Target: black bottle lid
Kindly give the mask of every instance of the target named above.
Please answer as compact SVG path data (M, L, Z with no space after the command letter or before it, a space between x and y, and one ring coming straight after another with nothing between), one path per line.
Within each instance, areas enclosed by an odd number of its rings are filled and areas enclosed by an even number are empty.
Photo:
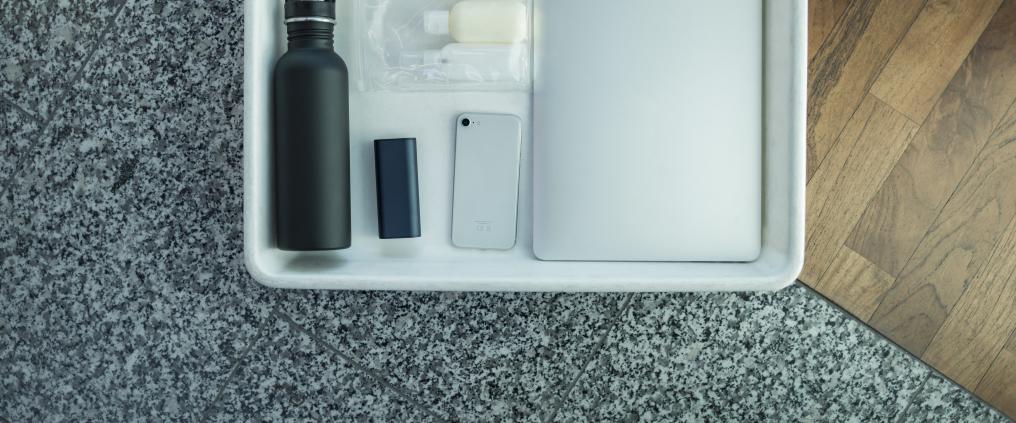
M287 0L285 4L285 13L286 23L309 21L314 21L334 23L336 16L336 9L335 0Z

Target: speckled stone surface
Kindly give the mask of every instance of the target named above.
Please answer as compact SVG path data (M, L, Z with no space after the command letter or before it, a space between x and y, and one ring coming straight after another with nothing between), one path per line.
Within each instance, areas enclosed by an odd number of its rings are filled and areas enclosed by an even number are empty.
M595 364L578 383L556 415L564 421L672 420L685 421L761 421L798 417L805 421L846 421L853 417L863 421L889 421L902 411L929 371L921 364L799 286L774 294L661 294L641 296L624 314L616 331L611 333Z
M249 355L238 363L235 373L223 390L218 401L206 412L202 420L227 423L249 421L336 421L421 422L436 421L432 415L418 405L394 393L393 389L316 342L305 332L280 318L270 326L267 332Z
M189 416L206 406L240 354L249 348L271 307L243 270L241 250L241 72L241 12L238 4L213 2L197 4L130 1L115 21L119 29L106 37L39 135L17 146L23 150L17 157L4 156L2 168L17 167L16 175L5 187L0 205L5 212L4 234L0 315L4 322L4 335L15 347L0 363L0 373L15 391L1 399L7 416L16 421L32 421L34 416L122 421L164 415Z
M796 294L792 292L781 307L784 311L782 336L778 349L769 353L784 355L788 366L781 371L786 375L796 375L793 384L801 383L808 396L819 399L822 420L837 421L890 421L904 409L928 372L914 357L890 343L841 310L832 306L802 286L791 288L802 292Z
M980 402L977 398L970 395L953 383L937 374L929 377L920 391L915 397L905 416L901 421L928 422L976 423L1011 422L1004 415Z
M9 191L13 184L12 180L16 174L18 169L19 157L36 141L35 137L40 127L40 122L33 118L26 112L18 107L15 102L0 97L0 154L6 159L0 160L0 194ZM3 235L0 242L9 241L11 237Z
M473 294L273 291L260 287L244 272L242 251L242 2L170 2L159 0L20 2L0 0L0 49L7 61L0 64L0 321L0 421L256 420L260 419L518 421L626 419L741 419L881 421L903 416L977 420L991 411L950 383L933 383L928 369L801 287L770 294L655 295L601 294ZM21 23L45 23L27 31Z
M486 421L491 419L536 420L541 415L540 404L549 396L561 391L592 354L626 296L618 294L577 295L529 294L490 294L308 293L287 298L283 309L297 321L343 352L361 358L366 366L380 371L387 370L391 382L403 387L442 416L467 421Z
M53 105L63 94L63 89L76 75L92 52L96 50L99 38L109 27L110 20L122 5L124 0L0 0L0 93L12 99L31 113L46 116Z

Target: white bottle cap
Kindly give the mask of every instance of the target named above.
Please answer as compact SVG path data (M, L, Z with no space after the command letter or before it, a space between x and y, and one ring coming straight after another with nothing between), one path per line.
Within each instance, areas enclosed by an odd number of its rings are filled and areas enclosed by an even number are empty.
M450 15L450 11L426 11L423 15L424 31L428 34L449 34Z
M416 66L439 64L443 62L441 50L424 50L422 51L409 51L405 52L400 55L399 63L400 67L409 68Z
M426 65L438 64L443 62L442 54L441 50L425 50L423 53L423 64Z

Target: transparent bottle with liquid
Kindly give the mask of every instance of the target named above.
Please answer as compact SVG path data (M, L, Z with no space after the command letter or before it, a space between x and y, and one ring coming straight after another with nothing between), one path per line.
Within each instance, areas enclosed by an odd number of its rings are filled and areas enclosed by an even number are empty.
M407 68L422 67L433 67L442 78L452 81L495 82L521 81L525 75L526 57L529 51L524 44L475 44L453 43L439 50L426 50L405 52L400 57L400 66Z

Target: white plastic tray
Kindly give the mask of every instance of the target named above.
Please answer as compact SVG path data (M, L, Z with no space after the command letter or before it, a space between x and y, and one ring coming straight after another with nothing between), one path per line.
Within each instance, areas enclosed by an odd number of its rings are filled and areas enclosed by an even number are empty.
M351 93L351 130L353 226L353 248L344 251L311 253L284 252L274 247L271 192L271 117L270 76L275 62L285 49L285 38L280 0L245 0L244 241L246 267L257 281L271 287L305 289L498 291L717 291L776 290L794 282L803 265L804 235L807 0L766 0L764 220L762 257L752 263L541 262L532 255L531 137L527 126L524 140L517 247L507 252L463 250L452 247L450 237L451 198L455 117L462 112L512 113L530 123L531 96L527 93ZM378 240L372 152L373 139L417 137L423 238L411 240ZM352 70L358 69L353 41L353 1L339 1L336 49Z

